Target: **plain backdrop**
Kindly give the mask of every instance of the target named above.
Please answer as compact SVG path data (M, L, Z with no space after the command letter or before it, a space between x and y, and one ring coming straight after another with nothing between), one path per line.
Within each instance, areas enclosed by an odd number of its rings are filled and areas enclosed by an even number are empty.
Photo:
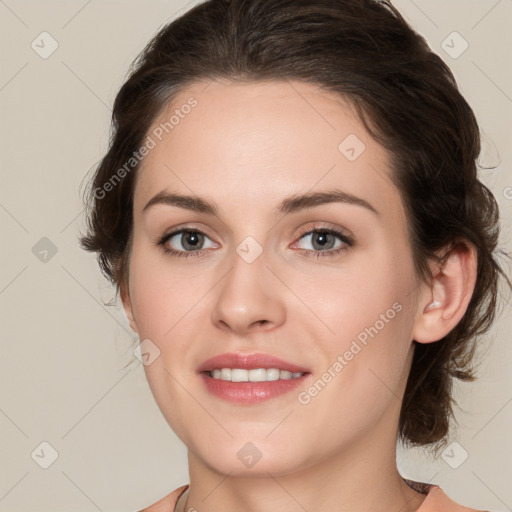
M115 293L100 273L94 255L80 250L77 239L84 217L81 188L107 147L112 103L133 59L161 26L194 4L179 0L159 1L30 1L0 0L0 40L3 61L0 70L1 141L0 222L2 230L2 256L0 270L0 299L2 347L0 362L0 511L23 512L58 511L133 511L148 505L188 481L186 449L167 424L154 401L140 362L125 366L132 358L133 338L120 305L105 306ZM461 91L479 119L483 140L481 166L494 167L480 172L482 180L492 189L501 207L503 248L511 250L512 192L511 150L512 106L512 0L399 0L394 4L453 70ZM398 450L398 462L403 476L440 485L452 499L472 507L495 511L512 510L512 375L511 310L507 305L490 334L481 342L481 366L477 383L456 385L458 429L450 434L450 449L435 461L421 450Z

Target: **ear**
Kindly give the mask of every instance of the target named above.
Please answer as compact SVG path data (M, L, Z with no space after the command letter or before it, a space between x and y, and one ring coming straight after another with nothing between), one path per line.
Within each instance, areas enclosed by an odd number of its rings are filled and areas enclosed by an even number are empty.
M131 330L138 334L137 326L134 318L132 306L130 297L129 292L129 288L126 282L125 283L124 279L120 285L120 295L122 302L124 311L128 320Z
M450 252L449 256L441 267L436 265L433 272L434 276L430 288L425 286L419 298L417 315L413 330L413 339L420 343L428 343L438 341L448 334L459 322L465 314L473 293L476 281L477 271L477 255L475 247L469 243L456 245Z

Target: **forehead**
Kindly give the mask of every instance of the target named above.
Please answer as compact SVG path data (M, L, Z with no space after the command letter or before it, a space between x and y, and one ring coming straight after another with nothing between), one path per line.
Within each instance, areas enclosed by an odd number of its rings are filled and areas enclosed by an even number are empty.
M370 137L357 117L351 104L340 96L321 89L316 85L294 81L275 81L240 83L225 81L196 82L181 91L166 107L154 122L148 133L155 145L144 158L138 172L134 204L136 211L140 211L152 196L166 188L211 199L220 206L238 201L246 206L276 204L283 196L336 187L360 196L377 205L400 202L399 194L390 179L390 158L386 150Z

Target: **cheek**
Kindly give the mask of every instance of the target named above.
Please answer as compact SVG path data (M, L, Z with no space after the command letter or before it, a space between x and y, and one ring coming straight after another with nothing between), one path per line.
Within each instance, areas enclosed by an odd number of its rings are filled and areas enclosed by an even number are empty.
M140 337L158 340L163 340L166 336L170 336L174 327L181 319L185 319L188 312L193 312L194 304L197 304L201 296L201 290L196 289L200 282L198 276L190 276L185 273L173 270L163 261L162 257L142 250L138 252L135 250L131 257L130 276L130 293L134 313ZM182 322L179 329L181 329L187 322Z
M356 252L337 266L317 268L312 271L286 275L287 280L298 290L302 302L317 314L317 319L323 321L325 333L329 331L335 339L346 339L359 335L362 341L376 331L380 333L391 331L406 315L405 306L409 304L412 295L412 266L408 260L399 261L391 249L381 245L378 251ZM315 322L315 327L319 326L321 322Z
M315 292L311 292L304 300L310 302L330 331L324 338L324 348L328 354L329 365L334 364L341 355L343 371L338 364L340 380L357 395L370 397L374 396L367 387L380 386L388 386L393 389L399 387L401 378L406 368L406 361L412 341L411 335L414 321L413 287L413 268L411 262L405 259L399 261L395 254L390 250L376 255L369 254L350 267L350 272L341 271L322 281L323 286L318 289L319 281Z
M308 432L321 432L315 442L326 451L335 438L342 444L349 439L356 439L383 421L393 429L391 417L398 414L410 364L410 314L406 304L396 301L390 305L384 300L381 307L373 301L367 302L367 308L346 303L342 319L340 314L335 328L338 334L323 344L326 361L315 380L300 398L304 408L304 421L311 424ZM380 318L381 311L385 319Z

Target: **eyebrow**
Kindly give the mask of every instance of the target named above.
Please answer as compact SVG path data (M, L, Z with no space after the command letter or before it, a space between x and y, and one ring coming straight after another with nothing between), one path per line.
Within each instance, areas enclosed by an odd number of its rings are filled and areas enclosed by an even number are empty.
M292 196L287 198L282 201L278 208L274 210L275 214L289 214L293 213L325 204L334 203L342 203L359 206L369 210L377 215L381 215L368 201L349 193L336 189L327 191ZM191 196L174 193L163 190L150 199L141 212L145 212L152 206L159 204L174 206L209 215L217 216L218 212L216 206L205 199L197 196Z

